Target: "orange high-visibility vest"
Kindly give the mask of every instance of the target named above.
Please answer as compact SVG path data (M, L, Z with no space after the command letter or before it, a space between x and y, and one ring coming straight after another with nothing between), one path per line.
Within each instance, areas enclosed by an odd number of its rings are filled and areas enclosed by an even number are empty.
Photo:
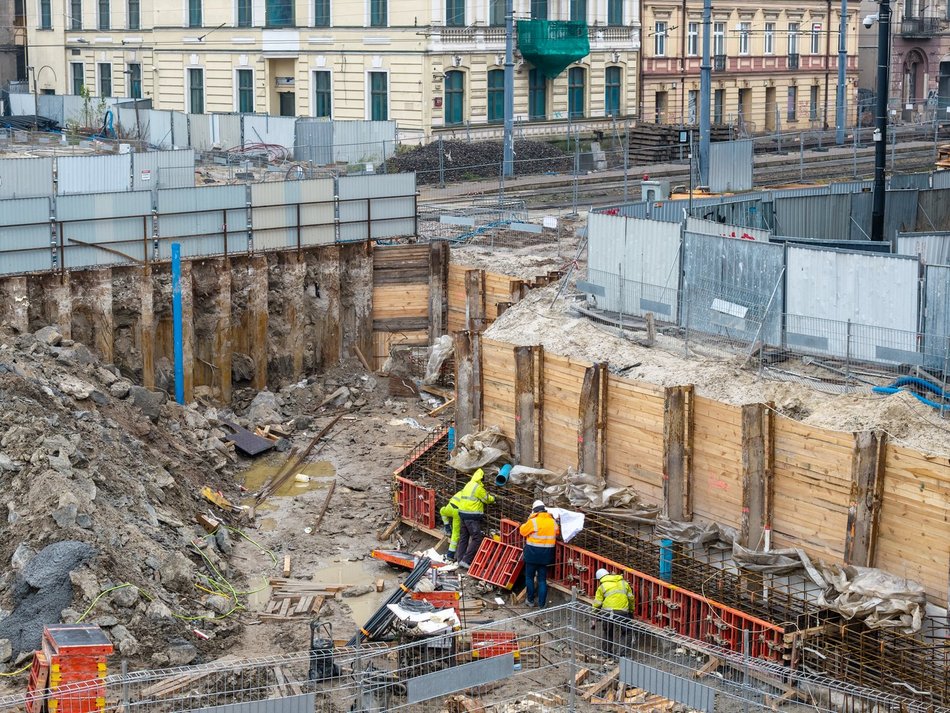
M526 543L536 547L549 548L555 547L556 538L559 533L559 525L550 513L542 511L531 515L528 521L520 526L519 533L526 537Z

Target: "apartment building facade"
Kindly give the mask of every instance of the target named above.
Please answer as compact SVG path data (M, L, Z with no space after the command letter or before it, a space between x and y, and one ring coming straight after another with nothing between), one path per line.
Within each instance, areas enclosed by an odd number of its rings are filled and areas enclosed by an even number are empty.
M893 5L890 93L892 107L905 122L920 117L928 118L935 109L942 121L950 120L950 114L946 111L950 104L950 4L945 0L926 2L922 0L907 0Z
M277 115L396 120L402 131L431 135L432 131L466 127L496 131L503 118L504 0L178 0L27 0L31 63L36 66L38 90L77 95L84 87L94 96L150 97L155 108L194 112L255 112ZM515 0L516 40L515 113L528 126L584 119L606 122L636 114L636 83L640 37L638 0Z
M840 12L833 3L813 0L803 0L792 7L779 3L734 2L714 5L710 30L711 74L711 116L713 124L731 124L739 129L740 135L780 130L794 131L835 126L835 100L838 81L838 47ZM703 31L702 1L664 2L643 1L643 46L641 54L641 117L646 122L694 124L698 122ZM860 21L857 11L848 13L846 91L849 124L854 121L857 74L857 26Z

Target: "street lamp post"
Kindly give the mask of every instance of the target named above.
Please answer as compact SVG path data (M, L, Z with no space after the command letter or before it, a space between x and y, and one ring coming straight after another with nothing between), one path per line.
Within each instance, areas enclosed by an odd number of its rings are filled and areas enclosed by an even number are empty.
M878 16L878 59L876 108L874 137L875 147L875 161L873 191L873 203L871 225L871 241L883 241L886 198L885 181L886 152L887 146L888 103L890 56L890 34L891 12L889 0L881 0Z
M32 74L33 80L34 110L34 119L33 126L34 132L38 131L38 100L37 77L37 72L33 66L27 66L28 74Z

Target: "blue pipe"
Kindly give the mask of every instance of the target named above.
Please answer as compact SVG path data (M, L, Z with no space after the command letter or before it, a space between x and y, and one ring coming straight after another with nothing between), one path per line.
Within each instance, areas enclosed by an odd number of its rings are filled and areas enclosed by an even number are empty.
M912 376L905 376L897 378L890 386L877 386L872 388L872 392L885 395L891 395L907 389L902 388L908 386L916 386L931 392L943 399L947 399L947 393L939 386L927 380ZM943 409L947 408L947 404L942 404L925 397L913 391L908 390L908 392L921 402L936 409Z
M495 485L499 487L506 485L510 477L512 468L511 464L504 464L501 468L495 479Z
M184 391L183 344L182 298L180 252L180 244L174 242L171 247L172 272L174 364L175 399L180 404L185 404Z

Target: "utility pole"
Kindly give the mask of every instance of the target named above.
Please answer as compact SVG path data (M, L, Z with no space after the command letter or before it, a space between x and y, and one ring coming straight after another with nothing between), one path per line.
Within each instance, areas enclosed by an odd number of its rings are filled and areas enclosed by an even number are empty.
M37 76L36 68L28 65L27 70L32 73L33 77L34 112L34 117L33 128L34 132L38 131L38 99Z
M883 241L886 197L885 184L885 168L886 164L890 50L890 34L891 12L889 0L881 0L878 16L878 60L876 109L874 139L875 145L875 163L873 189L873 204L871 224L871 241Z
M841 0L838 61L838 81L836 97L836 145L844 145L845 141L846 115L846 73L847 51L847 16L848 0Z
M514 113L514 70L513 47L514 37L513 0L506 0L505 9L505 19L506 37L504 75L504 122L503 145L503 177L511 177L514 173L513 127Z
M703 28L701 76L700 81L700 113L699 117L700 129L699 164L699 180L701 186L709 186L710 132L711 74L710 39L711 25L711 0L704 0L703 9Z

